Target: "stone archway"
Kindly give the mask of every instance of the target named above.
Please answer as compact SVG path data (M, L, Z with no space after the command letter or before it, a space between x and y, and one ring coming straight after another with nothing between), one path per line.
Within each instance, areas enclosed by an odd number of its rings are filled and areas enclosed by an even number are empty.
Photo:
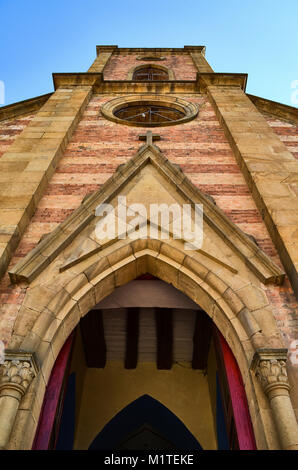
M21 449L31 447L47 383L55 360L65 341L83 316L105 297L119 287L147 272L172 285L189 297L207 313L222 333L237 361L245 387L258 448L296 448L298 444L298 429L289 394L288 376L285 367L286 353L262 286L268 283L281 284L283 277L282 271L237 227L204 195L190 183L182 172L163 157L149 137L147 143L126 165L120 167L101 190L91 195L56 229L9 272L12 282L28 282L27 292L14 324L12 337L8 347L0 389L0 407L1 413L0 446ZM94 235L96 220L95 214L97 205L108 201L116 205L118 194L126 195L129 203L143 202L148 205L154 198L159 203L204 204L204 244L201 250L187 251L183 239L174 239L172 233L168 240L149 238L131 240L128 236L98 243Z
M56 357L68 336L79 321L95 304L113 291L116 287L124 284L140 275L148 272L179 289L206 311L223 334L238 362L247 393L248 401L258 447L266 446L266 432L259 416L259 406L264 399L259 386L250 370L250 364L256 350L266 346L266 339L247 308L233 289L217 276L202 271L204 266L194 260L181 257L181 251L171 248L171 257L166 255L167 245L157 240L138 240L130 243L117 242L109 257L110 263L108 269L101 269L105 265L104 258L88 267L89 281L86 274L78 273L59 290L52 290L46 306L39 312L32 328L28 328L25 316L17 319L26 335L20 340L18 336L12 338L12 345L18 343L18 350L35 354L40 370L30 387L30 391L22 402L18 416L22 416L22 420L17 419L10 445L13 448L29 448L32 442L46 384ZM45 292L43 284L33 287L27 294L30 299L31 310L40 308L40 299ZM24 435L23 426L26 426L26 435ZM248 295L252 295L249 287ZM117 243L123 246L117 248Z

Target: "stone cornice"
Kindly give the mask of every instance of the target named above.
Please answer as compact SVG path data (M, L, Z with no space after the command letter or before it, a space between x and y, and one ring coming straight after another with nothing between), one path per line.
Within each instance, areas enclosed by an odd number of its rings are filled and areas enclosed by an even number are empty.
M206 50L205 46L187 46L187 45L182 48L145 48L147 47L141 48L120 48L116 45L97 45L96 50L97 56L102 52L113 52L119 54L125 54L132 53L130 54L141 53L157 53L161 52L164 53L168 53L183 54L191 52L201 52L204 56Z
M72 86L90 84L94 87L94 92L99 93L108 93L112 92L123 93L127 93L146 92L148 87L145 82L125 81L103 81L101 74L83 73L54 73L53 76L55 90L59 86ZM298 125L298 109L294 107L250 94L247 94L248 98L252 101L259 110L293 123ZM6 106L0 107L0 121L31 113L40 109L43 104L53 95L53 92L11 104ZM166 92L177 93L190 92L195 93L200 92L196 81L179 81L163 81L150 84L151 92L155 92L152 87L160 92ZM211 77L206 76L210 74L200 74L201 91L205 89L206 85L217 84L228 84L227 81L232 81L231 76L236 75L234 83L241 83L241 78L236 76L241 74L211 74ZM89 74L89 77L84 76ZM213 78L212 75L217 75Z
M96 51L97 57L100 53L105 52L113 52L119 49L117 45L97 45L96 47Z
M208 86L236 86L240 88L245 91L247 82L248 75L243 73L197 73L197 79L198 83L200 92L204 92Z
M205 93L208 86L235 86L245 90L247 79L247 74L219 73L198 73L196 80L169 80L149 82L130 80L104 80L102 73L95 73L88 72L84 73L53 73L53 79L55 91L58 87L77 86L92 86L95 93L161 93Z
M75 86L94 86L99 83L103 80L103 73L84 72L82 73L52 73L53 78L54 88L55 90L60 87Z
M247 94L248 97L254 104L259 110L273 115L294 123L294 124L298 124L298 108L297 108L277 102L264 98L256 96L249 94Z
M40 109L43 104L49 99L53 92L46 94L25 100L14 103L6 106L0 107L0 121L13 118L22 115L31 113Z

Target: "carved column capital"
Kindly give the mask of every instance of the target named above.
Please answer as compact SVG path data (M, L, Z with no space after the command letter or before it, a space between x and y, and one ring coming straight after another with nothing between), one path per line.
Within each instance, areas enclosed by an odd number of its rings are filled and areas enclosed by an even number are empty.
M0 392L6 389L11 389L21 393L21 397L25 394L29 386L34 378L37 374L37 366L33 354L29 353L16 352L12 351L5 351L4 363L0 365Z
M252 362L251 367L262 386L266 395L271 396L278 390L280 395L282 390L287 395L290 388L286 369L287 353L287 349L258 349L255 354Z

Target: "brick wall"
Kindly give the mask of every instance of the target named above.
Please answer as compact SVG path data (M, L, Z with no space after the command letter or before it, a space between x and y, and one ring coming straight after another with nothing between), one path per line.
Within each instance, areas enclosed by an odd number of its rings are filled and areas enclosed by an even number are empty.
M86 194L96 190L111 176L119 165L128 161L137 151L141 144L137 138L145 129L116 124L103 118L100 114L100 106L114 97L95 95L91 100L50 182L26 231L11 263L13 265L36 245L43 234L50 232L72 212L79 205ZM162 136L158 144L164 155L171 161L178 164L195 185L205 193L211 195L222 210L245 232L254 236L261 248L280 265L279 257L271 240L220 125L211 106L203 96L188 96L182 97L198 104L200 108L199 116L194 120L182 125L158 128L154 131ZM282 287L264 287L282 333L288 346L294 338L296 321L295 312L297 306L288 279ZM13 322L25 293L25 286L10 286L8 275L0 283L0 301L2 312L0 316L0 328L4 333L5 340L9 339Z
M137 60L138 57L146 56L146 54L134 54L120 55L114 54L111 58L104 70L104 78L107 80L127 80L129 71L134 67L138 66L151 64L151 62ZM197 71L189 54L178 55L162 54L162 55L166 60L155 62L156 64L167 67L173 71L176 80L195 80Z

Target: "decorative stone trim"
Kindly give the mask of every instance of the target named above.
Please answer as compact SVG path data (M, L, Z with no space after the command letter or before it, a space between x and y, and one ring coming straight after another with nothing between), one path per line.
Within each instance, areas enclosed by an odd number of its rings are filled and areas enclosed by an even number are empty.
M277 387L281 387L289 391L289 383L286 369L287 353L287 349L263 349L256 352L253 359L251 367L262 386L266 394L273 389Z
M16 351L6 351L4 363L0 365L0 449L4 449L8 442L17 414L20 402L38 371L36 363L33 354Z
M15 352L11 351L7 351L5 354L5 359L4 363L0 365L0 391L4 388L11 387L15 387L21 391L22 395L25 393L32 381L37 374L38 368L33 354L29 353L21 353L17 351Z
M53 73L53 79L55 90L59 87L66 87L82 85L88 85L93 87L93 92L106 94L117 93L158 93L207 93L207 86L214 85L239 87L245 91L247 80L247 74L201 72L197 74L196 80L174 80L174 78L169 80L154 82L123 80L104 80L102 69L93 70L85 73Z
M252 362L251 367L262 386L263 389L268 398L282 450L298 450L298 425L289 393L290 388L286 369L287 349L258 349L255 354Z
M60 87L67 88L65 87L82 86L93 86L97 85L102 82L103 78L103 74L98 72L88 72L84 73L52 73L53 79L54 89L56 90Z
M182 99L170 96L156 95L129 95L131 96L122 97L111 100L104 104L101 109L101 113L109 120L122 124L140 127L151 127L166 126L180 124L187 122L195 118L199 111L198 107L194 104ZM185 116L182 118L173 122L153 123L131 123L122 119L121 119L114 115L115 112L126 105L131 105L132 103L141 104L151 104L161 106L167 106L184 112Z
M202 72L197 73L197 79L199 86L200 92L206 93L209 86L213 85L226 86L230 86L240 88L245 92L247 81L248 75L239 73L224 73Z
M150 56L145 56L137 57L137 59L135 60L142 61L163 61L167 58L161 56L157 56L149 55Z
M198 81L194 80L178 80L152 81L118 80L103 80L102 82L98 82L93 88L93 93L115 95L142 94L146 93L151 94L155 93L158 94L170 95L177 94L187 94L200 93Z
M184 46L184 48L120 48L116 45L97 45L96 47L97 55L103 52L113 52L119 54L137 54L135 53L146 54L165 53L180 54L184 54L188 52L197 52L205 54L205 46Z
M14 103L6 106L0 107L0 121L14 118L18 116L27 114L32 113L40 109L43 104L51 97L52 93L48 93L43 95L32 98Z
M293 123L297 125L298 123L298 109L295 107L276 102L271 100L256 96L255 95L247 94L247 96L254 104L258 110L268 113L286 120Z
M118 50L118 45L97 45L96 48L96 52L97 56L102 53L106 53L113 52L117 50Z

